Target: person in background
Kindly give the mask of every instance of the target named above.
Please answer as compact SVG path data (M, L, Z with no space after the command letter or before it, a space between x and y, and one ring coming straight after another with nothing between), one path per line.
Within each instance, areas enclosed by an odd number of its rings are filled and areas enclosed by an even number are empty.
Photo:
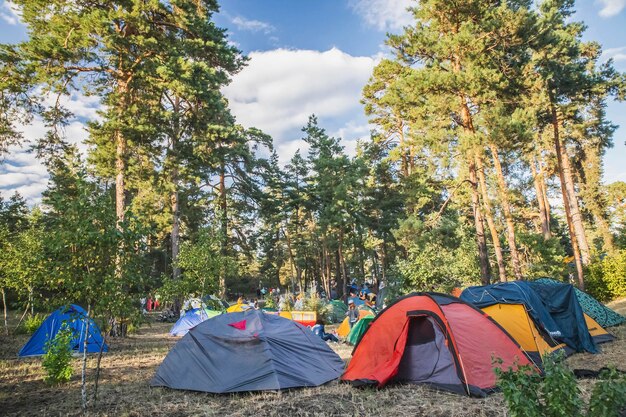
M353 300L349 300L348 305L348 310L346 314L351 329L359 319L360 315L358 309L357 311L355 303Z
M377 314L376 304L377 298L376 294L372 292L371 292L367 294L365 301L365 307L369 309L372 313Z
M318 319L315 324L311 329L315 335L319 336L322 340L327 341L338 342L338 338L334 335L329 333L325 333L324 322L322 319Z

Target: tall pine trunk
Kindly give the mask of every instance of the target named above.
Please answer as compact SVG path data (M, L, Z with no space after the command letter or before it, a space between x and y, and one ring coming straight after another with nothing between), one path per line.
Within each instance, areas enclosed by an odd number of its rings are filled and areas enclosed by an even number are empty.
M480 206L480 199L479 194L475 160L472 154L468 153L467 158L469 174L469 179L472 186L471 198L477 245L478 246L481 280L484 285L488 285L491 279L488 253L484 229L483 218ZM460 94L461 118L465 132L473 135L475 132L471 115L465 96ZM461 70L458 60L455 65L457 71Z
M535 159L533 155L530 161L530 166L539 210L539 216L541 224L541 229L544 240L548 240L552 237L550 227L550 221L549 206L546 206L546 196L545 184L543 176L543 171L539 174L535 166Z
M180 278L181 271L177 264L180 246L180 218L179 195L179 162L178 146L180 131L178 120L176 117L171 140L170 160L171 168L171 178L172 192L170 198L172 217L171 244L171 260L173 267L172 272L172 276L175 281ZM173 112L178 116L180 109L180 97L175 97Z
M502 283L507 281L506 270L498 233L495 224L492 213L492 209L489 200L489 196L487 190L487 186L484 173L484 166L483 166L481 157L477 151L474 158L476 164L479 183L482 196L483 206L485 210L485 215L492 239L498 268L499 279Z
M583 268L581 260L581 255L578 243L577 233L576 233L572 216L571 204L568 191L567 190L565 173L563 167L564 160L567 160L567 155L562 153L563 149L559 136L559 127L557 114L555 106L553 104L551 107L555 149L557 160L564 206L566 214L566 218L576 265L578 286L580 290L584 290L584 279Z
M508 196L508 188L505 181L501 164L497 149L495 145L491 144L489 146L492 156L498 184L498 190L505 220L507 233L506 236L510 251L511 261L515 278L519 280L522 279L521 265L516 245L514 221L512 217L511 208Z
M559 136L559 121L556 106L553 99L551 97L551 109L552 121L554 132L554 143L557 159L560 178L563 185L564 201L568 201L571 221L582 259L582 264L587 265L590 261L590 252L578 203L578 198L575 189L571 166L564 143Z
M220 168L219 193L221 240L220 244L221 246L221 254L224 259L228 254L228 225L227 204L227 200L225 180L225 175L226 175L224 162L222 162ZM226 292L226 272L225 265L221 267L219 279L220 298L224 299Z

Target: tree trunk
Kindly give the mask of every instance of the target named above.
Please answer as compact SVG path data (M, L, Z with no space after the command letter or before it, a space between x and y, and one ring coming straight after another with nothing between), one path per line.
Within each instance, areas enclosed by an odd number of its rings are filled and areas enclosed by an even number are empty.
M559 133L559 123L556 106L551 96L551 106L552 120L554 132L554 144L557 157L560 178L564 186L564 197L569 203L571 220L582 259L582 264L587 265L590 261L590 252L578 203L578 200L574 185L573 176L569 159L564 143L560 140Z
M180 246L180 218L179 195L179 168L180 161L178 157L178 148L180 131L178 120L179 119L175 118L171 140L170 158L171 170L171 179L172 191L170 199L172 214L171 249L172 277L175 281L180 278L181 271L177 264ZM180 98L176 97L174 101L173 111L177 116L180 112Z
M477 178L475 161L472 155L468 153L467 157L469 173L469 179L472 186L472 191L471 196L474 221L476 232L476 239L479 252L479 257L481 276L481 280L484 285L490 284L490 270L488 254L482 214L480 207L480 203ZM462 94L460 95L461 115L464 130L468 133L474 134L475 132L471 115L465 98ZM458 60L455 64L455 68L458 72L461 69Z
M89 335L90 325L90 304L88 304L87 312L86 316L87 320L85 332L85 337L83 345L82 372L81 370L81 390L82 406L83 410L87 410L87 398L86 377L87 355Z
M563 149L559 137L559 129L556 108L551 104L553 130L554 128L554 141L557 158L558 168L565 211L566 213L566 218L574 255L577 274L578 286L580 290L584 290L584 277L580 251L571 211L572 204L570 203L568 194L563 166L564 159L567 159L567 155L562 154Z
M511 208L508 196L508 188L505 181L502 168L499 157L497 148L492 144L489 145L492 155L500 193L500 199L506 224L507 232L506 234L510 252L514 275L518 280L522 279L521 266L515 240L515 231L514 222L512 217Z
M2 296L3 305L4 323L5 335L8 336L9 334L8 326L7 311L6 299L5 290L3 287L2 289L0 289Z
M224 162L222 162L220 171L219 192L220 205L221 233L221 255L225 258L228 254L228 230L227 199L225 181L225 167ZM219 280L220 296L223 299L226 293L226 272L225 267L221 267Z
M545 194L545 186L543 176L539 175L535 166L535 161L533 156L530 161L530 166L537 200L539 208L539 214L541 225L541 230L545 242L551 238L549 211L546 207Z
M180 219L179 204L178 181L178 168L173 168L172 178L174 190L171 195L172 225L171 238L172 266L173 264L172 275L173 279L177 280L180 278L181 270L177 263L180 246Z
M506 270L503 256L498 234L492 214L492 210L490 204L484 172L484 167L482 163L481 156L480 157L476 151L474 158L476 164L481 193L482 194L483 206L485 210L485 215L492 239L495 254L498 267L499 278L501 282L507 282Z
M344 235L342 230L339 234L338 247L338 252L340 265L340 269L342 274L342 282L344 290L344 292L347 287L348 283L345 261L343 253L343 239Z

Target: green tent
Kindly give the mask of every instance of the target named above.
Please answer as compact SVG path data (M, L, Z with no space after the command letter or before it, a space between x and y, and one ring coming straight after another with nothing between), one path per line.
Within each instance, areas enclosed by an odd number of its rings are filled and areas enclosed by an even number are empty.
M353 327L350 331L346 338L346 342L352 345L356 345L363 335L367 329L369 325L375 318L375 316L365 316L360 319Z
M345 317L347 311L347 307L345 303L339 300L330 300L331 319L333 323L339 323L343 321Z

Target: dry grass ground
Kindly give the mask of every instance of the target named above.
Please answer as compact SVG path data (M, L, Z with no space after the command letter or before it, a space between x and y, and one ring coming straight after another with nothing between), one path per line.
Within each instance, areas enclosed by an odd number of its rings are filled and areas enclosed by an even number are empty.
M176 340L167 336L170 324L152 323L141 328L139 333L122 340L110 341L110 353L103 357L98 402L89 411L88 415L115 416L329 416L383 416L387 415L460 417L507 416L502 394L496 394L484 399L473 399L417 386L391 386L381 390L352 388L335 382L321 387L278 392L223 395L178 391L161 388L150 388L148 384L162 360ZM69 384L56 387L49 386L44 382L40 359L16 360L16 353L28 337L23 335L7 336L1 335L0 340L0 416L28 415L37 416L80 415L80 360L74 361L75 374ZM619 337L618 341L603 346L603 353L597 355L577 354L566 360L572 368L598 369L612 363L623 369L626 356L626 325L611 329ZM351 347L341 344L330 344L345 361L350 357ZM594 380L580 380L579 385L584 396L588 396L594 384ZM626 313L626 299L612 305L622 313ZM94 358L89 358L90 384L93 379Z

